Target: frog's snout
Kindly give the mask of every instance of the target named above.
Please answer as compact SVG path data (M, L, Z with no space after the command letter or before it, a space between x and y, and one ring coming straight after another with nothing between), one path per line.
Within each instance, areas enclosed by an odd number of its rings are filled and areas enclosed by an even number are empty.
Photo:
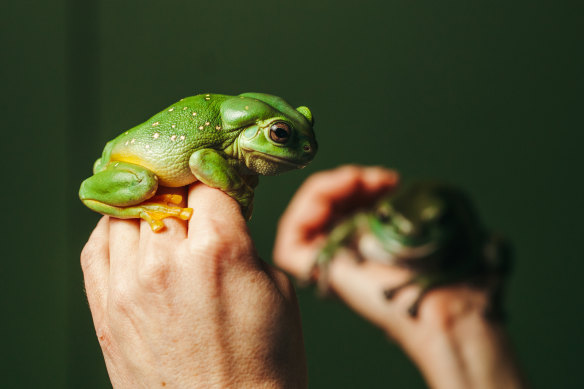
M302 150L304 158L308 160L312 160L314 157L318 148L316 142L305 141L302 146Z

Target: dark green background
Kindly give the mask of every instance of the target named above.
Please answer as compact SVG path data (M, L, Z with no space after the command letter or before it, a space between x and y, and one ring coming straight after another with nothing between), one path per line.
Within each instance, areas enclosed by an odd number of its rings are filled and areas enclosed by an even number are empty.
M582 251L584 208L583 161L583 7L568 2L418 1L134 1L57 0L1 2L2 115L2 317L2 387L45 388L105 388L109 384L85 300L78 255L99 216L82 207L75 194L106 141L182 97L203 92L233 93L260 91L281 95L295 105L307 105L314 111L320 151L310 168L277 177L264 177L257 192L255 217L249 225L261 256L269 260L277 221L295 190L310 173L348 163L381 164L399 169L405 177L436 177L455 182L472 193L487 224L507 234L516 246L516 263L506 303L511 313L509 332L523 366L534 388L574 388L581 387L583 295L584 255ZM311 291L300 290L300 300L312 388L421 388L425 386L416 370L395 345L387 342L380 332L335 301L318 301Z

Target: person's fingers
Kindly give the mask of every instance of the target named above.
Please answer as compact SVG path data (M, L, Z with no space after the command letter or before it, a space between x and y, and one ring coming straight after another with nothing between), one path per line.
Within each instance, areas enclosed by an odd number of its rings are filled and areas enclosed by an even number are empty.
M309 178L301 187L293 199L284 215L283 220L296 225L306 233L323 228L328 223L334 219L335 212L347 211L358 206L368 206L370 202L397 185L399 178L398 174L394 171L378 167L362 167L351 165L347 165L334 170L318 173Z
M114 217L110 217L109 226L109 244L110 260L109 279L110 287L113 285L120 285L124 284L137 266L136 261L138 252L140 233L140 222L136 219L119 219Z
M100 220L90 237L81 254L81 262L84 278L85 288L91 312L97 329L102 322L106 309L106 304L108 292L109 274L109 218L104 215Z
M201 183L195 183L189 187L188 194L188 204L194 211L188 225L189 233L188 235L189 239L196 238L199 233L206 228L206 224L210 222L217 223L229 231L242 230L247 230L245 221L242 215L239 204L232 198L219 189L211 188Z
M337 216L358 206L368 206L381 195L394 188L399 180L398 174L394 171L378 167L363 167L348 165L333 170L315 174L304 183L292 200L288 208L280 220L274 250L274 259L279 266L297 277L305 278L310 272L317 250L324 238L324 235Z
M187 243L189 248L197 252L205 253L206 257L225 260L237 258L241 264L251 260L257 265L257 258L253 255L242 255L246 253L255 253L249 232L238 202L219 189L211 188L201 183L195 183L189 187L188 202L189 207L193 208L193 215L189 222Z

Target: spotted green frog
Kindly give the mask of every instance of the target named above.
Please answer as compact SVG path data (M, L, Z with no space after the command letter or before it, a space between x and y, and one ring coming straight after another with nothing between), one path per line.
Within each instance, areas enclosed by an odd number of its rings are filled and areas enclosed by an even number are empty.
M354 251L359 260L377 261L385 264L403 267L411 270L413 276L400 285L389 286L382 292L386 299L392 299L400 290L409 285L416 284L420 286L420 292L407 311L412 317L416 317L421 302L427 293L436 288L462 282L486 288L489 294L490 302L485 313L489 317L497 318L502 316L500 302L503 276L508 269L510 253L509 245L495 234L490 234L484 229L470 200L461 190L442 182L416 181L401 188L378 203L373 209L359 212L340 223L330 232L326 243L316 259L314 271L318 273L321 288L326 289L327 268L339 248L348 248Z
M317 145L312 127L313 119L311 111L305 106L294 108L279 97L261 93L245 93L240 95L202 94L182 99L144 122L125 132L106 144L101 157L94 163L93 174L80 185L79 196L83 203L94 211L119 218L141 218L147 221L155 233L164 227L163 219L171 216L186 220L192 216L192 209L177 206L182 200L181 196L157 194L158 186L179 187L200 181L209 186L220 189L239 202L246 218L251 215L254 189L258 182L258 175L271 175L306 166L315 156Z

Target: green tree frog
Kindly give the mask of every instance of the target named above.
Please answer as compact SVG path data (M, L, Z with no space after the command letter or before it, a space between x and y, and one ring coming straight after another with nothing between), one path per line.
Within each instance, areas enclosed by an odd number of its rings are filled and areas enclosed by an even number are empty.
M239 202L246 217L251 215L254 189L258 182L258 175L271 175L306 166L315 156L317 145L312 127L313 119L311 111L305 106L294 108L280 97L261 93L246 93L236 96L213 94L202 94L182 99L149 119L125 132L106 144L101 157L94 163L93 174L80 185L79 196L83 203L94 211L119 218L141 218L147 221L155 233L164 227L163 219L171 216L186 220L192 216L192 209L177 206L182 200L181 196L156 194L159 186L180 187L199 181L207 185L220 189Z
M503 278L509 267L510 251L508 244L495 234L488 233L482 226L475 210L467 196L457 188L440 182L416 181L402 187L378 203L372 210L360 211L341 222L332 229L324 246L317 256L313 270L317 274L321 290L327 290L327 267L341 247L355 251L357 260L377 261L385 264L403 267L411 270L412 277L400 285L389 286L382 292L386 299L392 299L400 290L409 285L416 284L420 286L420 292L407 311L413 317L417 316L420 303L428 292L439 287L464 282L487 289L489 296L489 304L485 313L489 317L497 318L501 316L501 300Z

